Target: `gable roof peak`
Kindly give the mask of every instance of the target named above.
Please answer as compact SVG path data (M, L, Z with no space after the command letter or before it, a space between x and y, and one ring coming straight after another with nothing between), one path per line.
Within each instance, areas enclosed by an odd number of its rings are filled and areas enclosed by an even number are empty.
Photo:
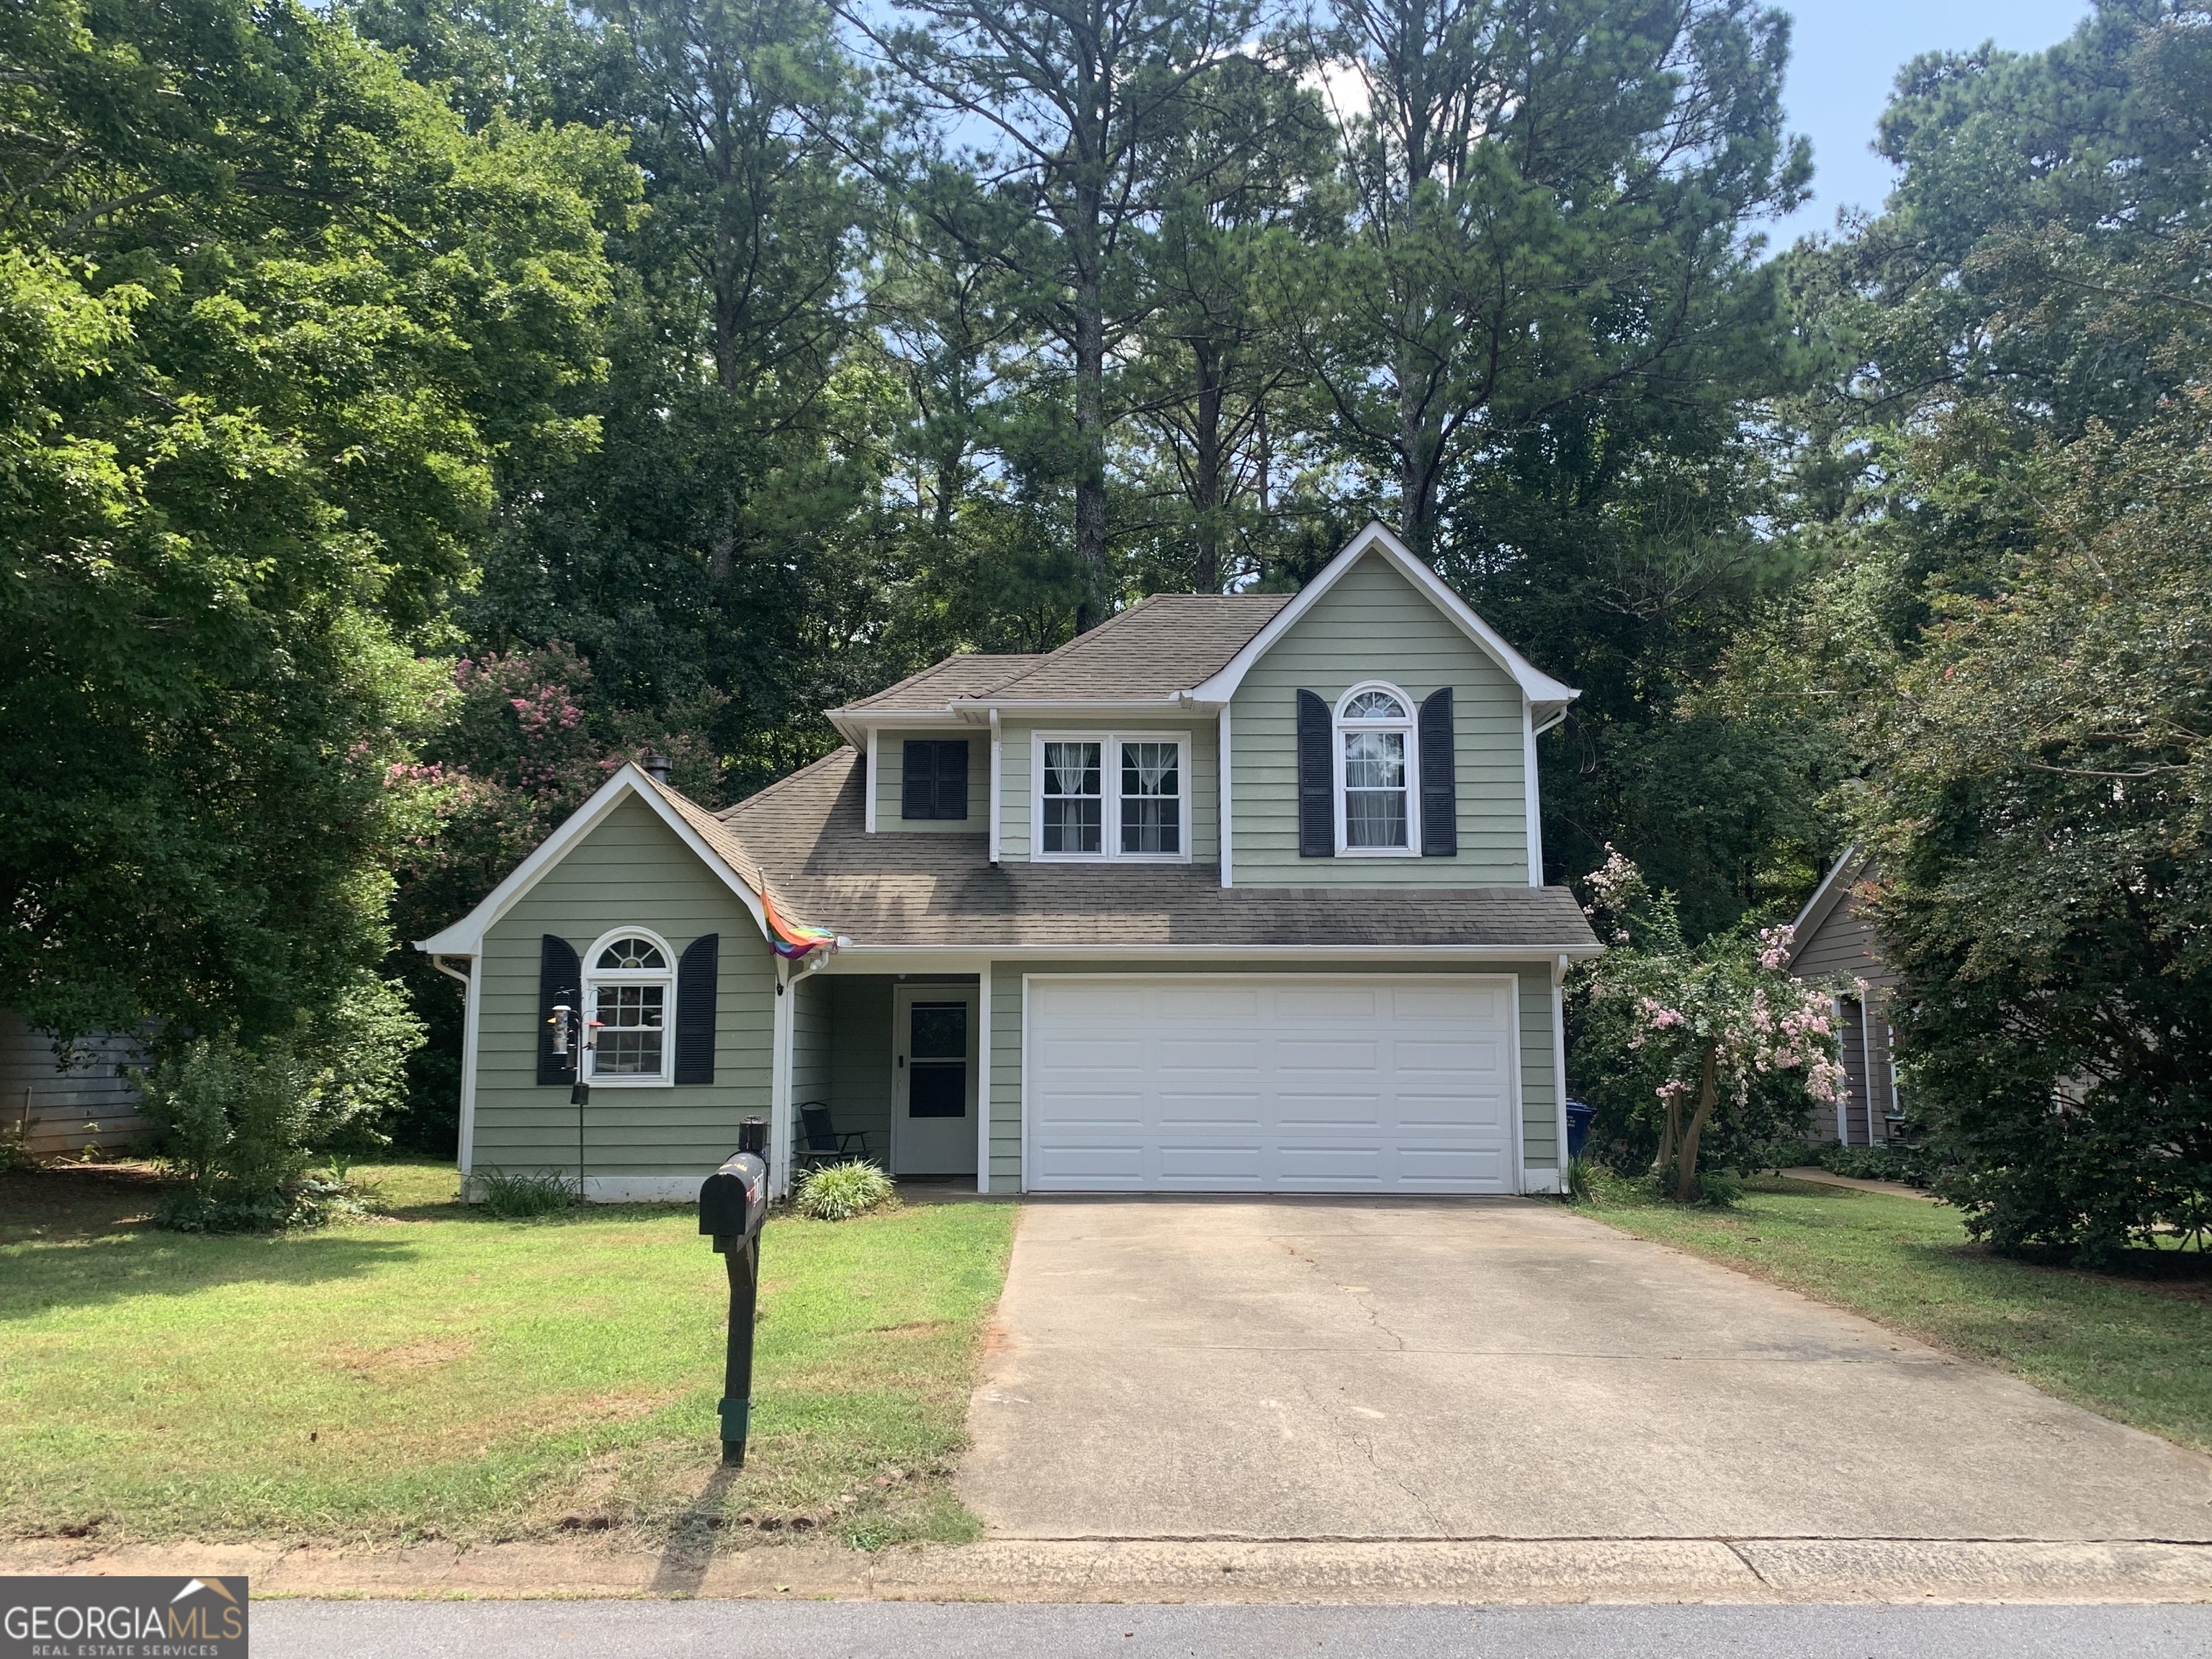
M1221 670L1191 690L1195 701L1226 702L1254 664L1351 569L1369 555L1381 556L1437 608L1516 683L1535 716L1539 732L1557 721L1580 692L1537 669L1477 613L1426 562L1416 557L1395 532L1377 520L1370 520L1327 565L1275 614Z

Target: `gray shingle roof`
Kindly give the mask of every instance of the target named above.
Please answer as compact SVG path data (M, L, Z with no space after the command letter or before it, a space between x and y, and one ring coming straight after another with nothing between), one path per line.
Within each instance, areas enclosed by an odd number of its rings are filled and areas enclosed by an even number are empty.
M1195 686L1222 669L1293 596L1283 594L1159 594L1147 598L1051 653L1039 655L957 654L879 692L831 713L940 709L955 698L994 696L1033 701L1158 699Z
M793 919L835 930L865 945L1456 945L1527 947L1532 957L1596 944L1579 908L1566 889L1220 889L1216 866L989 865L984 835L865 833L862 763L846 747L718 816L724 833L769 883L778 906Z
M1221 670L1293 596L1284 594L1158 594L1143 600L992 688L991 695L1018 700L1157 698L1194 687Z
M1040 655L963 653L951 657L883 690L847 706L854 709L897 710L942 708L951 698L982 695L1006 679L1044 659Z

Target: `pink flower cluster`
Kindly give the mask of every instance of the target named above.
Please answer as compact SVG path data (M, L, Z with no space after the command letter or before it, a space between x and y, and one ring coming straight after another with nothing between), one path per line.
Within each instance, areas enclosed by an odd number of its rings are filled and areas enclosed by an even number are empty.
M1759 938L1759 961L1761 967L1771 971L1780 971L1788 968L1794 936L1794 925L1785 924L1761 930Z

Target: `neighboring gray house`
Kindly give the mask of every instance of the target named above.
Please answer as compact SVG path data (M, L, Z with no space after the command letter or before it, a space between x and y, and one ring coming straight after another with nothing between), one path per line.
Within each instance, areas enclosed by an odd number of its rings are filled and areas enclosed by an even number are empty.
M462 1170L575 1170L580 1115L549 1034L556 1006L583 1007L597 1022L582 1155L592 1198L687 1198L732 1147L742 1116L769 1117L775 1184L786 1185L804 1106L817 1102L897 1174L972 1179L980 1191L1557 1191L1564 1146L1560 984L1570 962L1600 950L1571 893L1542 885L1535 741L1578 694L1530 665L1382 526L1370 526L1297 595L1156 595L1047 655L956 658L829 715L850 745L720 814L626 765L469 915L418 945L468 988L460 1116Z
M1861 906L1860 892L1874 873L1868 860L1855 848L1845 850L1804 907L1794 925L1790 965L1791 975L1808 981L1845 975L1859 988L1858 994L1836 999L1838 1026L1848 1088L1832 1123L1816 1125L1817 1139L1833 1138L1845 1145L1882 1144L1893 1138L1901 1115L1887 1008L1900 981L1881 959L1876 936Z
M82 1038L59 1054L49 1032L33 1030L15 1012L0 1009L0 1135L23 1140L34 1157L52 1158L81 1153L88 1146L112 1152L129 1148L144 1134L147 1127L138 1115L137 1096L124 1069L143 1060L137 1042L126 1036L102 1033Z

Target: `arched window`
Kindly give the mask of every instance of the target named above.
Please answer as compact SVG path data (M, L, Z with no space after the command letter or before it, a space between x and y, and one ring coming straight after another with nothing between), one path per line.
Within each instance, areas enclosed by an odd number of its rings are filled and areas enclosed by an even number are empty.
M1413 701L1395 687L1380 682L1356 685L1340 700L1334 714L1338 851L1344 855L1411 855L1419 846L1417 755Z
M663 940L641 928L623 928L608 934L593 945L585 962L585 1006L587 1018L598 1024L588 1054L590 1080L604 1084L657 1084L672 1078L670 1021L674 985L673 954Z

